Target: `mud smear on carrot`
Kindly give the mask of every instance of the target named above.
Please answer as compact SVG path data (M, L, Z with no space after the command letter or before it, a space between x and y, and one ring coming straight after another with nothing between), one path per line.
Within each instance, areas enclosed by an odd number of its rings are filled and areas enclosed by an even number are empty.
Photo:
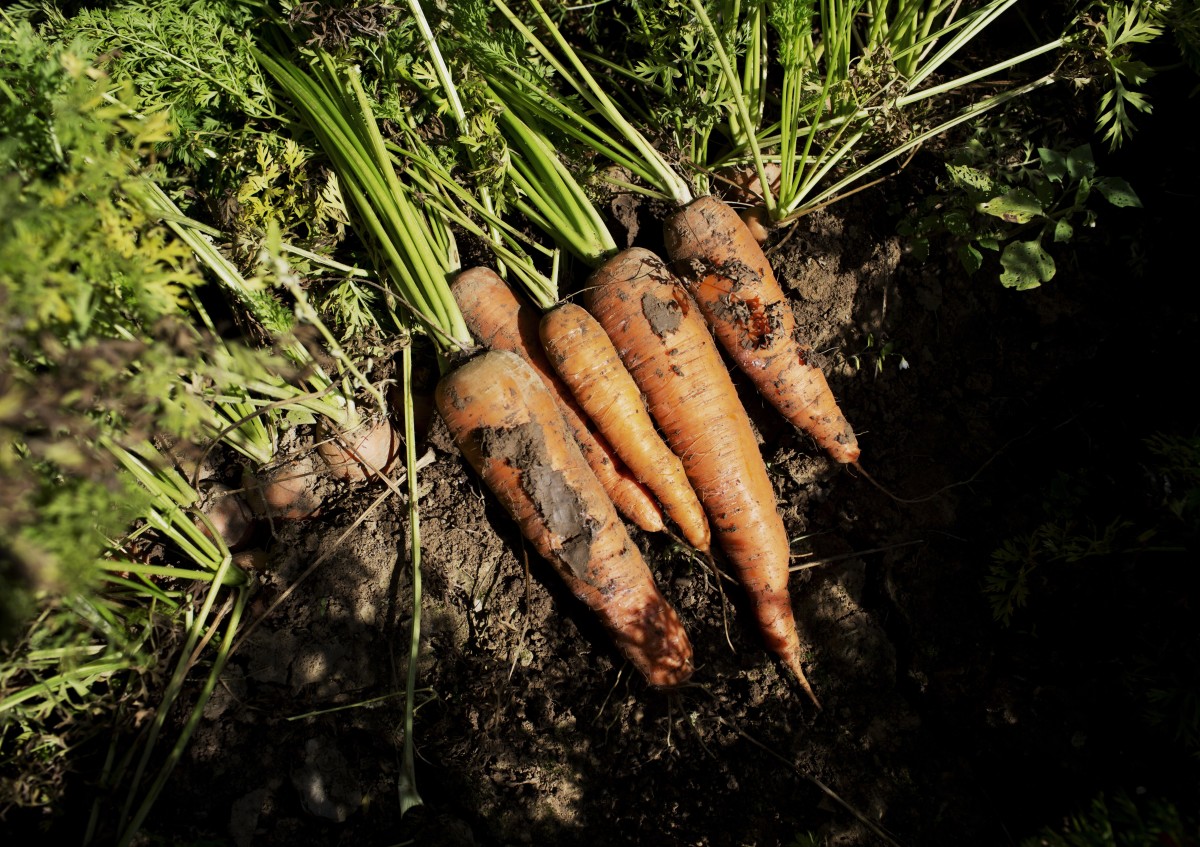
M613 506L568 431L556 401L534 368L517 354L495 350L477 357L442 377L435 394L436 406L462 453L520 527L523 535L552 567L574 595L596 614L619 648L651 685L667 687L684 683L692 673L691 646L677 615L658 589L638 548L632 543Z
M780 310L787 307L786 302L780 301L764 304L761 296L744 297L738 292L743 289L758 290L762 284L762 277L755 269L743 262L735 260L716 267L699 259L677 263L680 278L692 293L708 302L713 314L722 321L738 328L740 337L738 342L742 348L750 350L766 349L773 345L785 329L785 322ZM701 289L711 289L718 292L714 297L711 291Z
M759 297L743 299L735 295L726 295L721 297L713 311L723 319L737 326L743 337L739 343L744 349L759 350L771 347L783 328L783 320L779 311L784 305L776 302L765 307Z
M643 313L651 328L658 337L663 339L678 330L686 313L683 308L675 299L663 300L650 293L645 293L642 298L641 304Z
M469 436L479 445L481 455L488 459L500 459L521 471L520 484L552 534L562 539L558 553L577 578L588 582L588 568L597 525L588 514L586 505L560 471L554 469L539 428L535 424L526 423L503 429L486 428L474 430Z

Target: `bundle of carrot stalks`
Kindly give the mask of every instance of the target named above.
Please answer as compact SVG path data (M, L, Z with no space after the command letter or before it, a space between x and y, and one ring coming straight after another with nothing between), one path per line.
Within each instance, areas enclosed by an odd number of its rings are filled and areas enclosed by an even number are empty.
M460 273L450 287L471 336L486 349L515 354L536 378L531 385L549 392L585 466L620 514L646 532L658 532L673 524L679 536L703 555L717 547L743 587L762 637L815 704L817 699L803 672L801 646L788 589L790 546L754 432L718 348L718 340L792 422L806 428L840 462L856 461L858 446L820 371L806 362L795 336L795 321L762 250L737 214L713 197L681 197L666 234L682 278L653 253L638 249L619 251L603 219L554 150L534 114L511 106L497 115L507 141L512 178L521 188L520 212L561 246L594 269L583 289L583 307L559 300L556 284L541 277L502 239L493 241L498 259L533 300L525 301L491 268L474 268ZM647 596L642 559L592 561L579 551L592 549L600 532L616 534L596 550L632 547L622 526L581 513L574 496L530 503L547 473L557 480L558 464L546 465L511 428L530 426L513 393L489 415L464 422L465 394L439 394L439 408L463 453L517 521L526 537L549 559L577 595L605 620L628 658L654 686L680 685L691 675L691 649L674 614L657 593ZM485 228L471 222L472 214L498 232L506 223L463 194L451 174L433 175L437 164L429 161L426 200L454 195L469 207L453 220L486 239ZM566 513L590 528L584 537L556 526ZM612 628L616 619L633 620L631 631ZM637 609L656 609L652 627ZM652 650L646 638L672 636ZM406 150L407 161L426 158ZM519 102L508 89L505 102Z
M507 141L513 180L521 187L520 211L562 248L594 269L581 291L584 308L559 300L554 283L529 284L530 274L510 252L502 260L534 301L526 304L493 270L476 268L462 274L451 288L472 335L485 347L513 352L529 363L556 397L591 466L620 513L645 531L658 531L668 522L699 552L715 547L741 583L763 639L815 704L817 699L803 672L801 646L788 588L790 547L771 484L750 423L718 347L718 343L790 421L807 432L840 463L856 463L859 453L855 435L843 416L821 371L808 362L797 337L794 316L762 249L737 213L713 196L694 197L662 164L663 196L678 208L666 221L666 239L677 274L662 259L643 249L619 251L602 218L544 133L538 104L524 98L519 86L498 83L499 121ZM473 213L487 218L481 206L471 205ZM642 668L648 680L663 676Z
M506 110L497 115L514 146L512 161L527 203L526 216L595 270L585 286L585 309L559 301L556 285L525 285L535 304L522 303L499 276L483 268L461 273L451 287L429 248L411 258L409 242L434 244L436 238L399 238L380 225L375 237L393 249L387 270L390 276L417 275L422 282L402 299L437 342L445 373L436 392L436 405L460 451L571 590L602 621L620 650L653 687L672 688L687 683L693 671L692 648L678 615L661 593L617 511L646 531L663 531L670 521L686 542L705 555L714 546L724 555L742 585L764 640L818 707L802 666L800 642L788 589L790 544L751 425L718 349L717 341L789 420L808 431L840 462L856 462L858 446L821 373L806 362L795 336L794 318L760 247L737 214L713 197L694 198L686 185L669 195L679 208L667 222L666 239L680 278L656 255L641 249L618 251L600 215L534 125L537 116ZM522 283L535 274L501 237L492 239L497 255ZM280 74L300 94L315 100L319 87L295 69ZM329 144L335 151L342 135L339 115L325 109ZM403 195L393 168L379 163L380 183ZM364 121L372 155L383 151L373 120ZM358 203L359 214L368 221L381 219L366 202ZM432 203L440 191L432 185L421 188ZM495 233L505 225L498 217L488 221ZM470 213L454 220L470 229Z
M801 648L788 592L789 543L755 437L703 310L689 291L695 290L652 253L641 249L618 251L601 223L591 228L578 221L600 219L593 208L573 215L572 251L595 269L583 288L585 308L558 300L553 284L527 288L535 303L528 303L490 268L474 268L459 274L451 287L470 332L484 347L517 355L550 393L591 468L619 512L645 531L662 531L665 517L694 548L707 554L714 539L741 579L764 639L815 703L801 663ZM442 402L441 409L465 454L516 518L529 538L565 573L561 550L570 545L563 539L547 544L543 536L554 536L544 509L541 524L513 502L538 489L538 476L524 464L531 451L510 451L505 460L511 476L503 484L479 455L479 427L461 424L459 410ZM739 216L719 215L708 229L710 242L733 242L741 247L740 258L710 259L709 264L727 269L743 267L739 288L766 303L765 314L789 308L781 292L771 299L762 286L770 267ZM652 684L680 684L688 679L677 648L662 647L661 664L645 664L651 653L625 651ZM744 310L732 310L726 336L754 334L760 352L777 344L778 317L773 322ZM841 422L823 441L843 448L854 439L822 379L820 402L833 410L818 416ZM640 590L615 591L597 611L608 620L627 597L638 607L648 604ZM537 130L507 116L526 146L513 152L513 162L537 149ZM628 578L614 579L613 585L641 585L641 562ZM640 644L653 629L638 625L631 642ZM529 198L551 211L549 197ZM792 396L790 407L811 405ZM712 203L697 201L702 211Z

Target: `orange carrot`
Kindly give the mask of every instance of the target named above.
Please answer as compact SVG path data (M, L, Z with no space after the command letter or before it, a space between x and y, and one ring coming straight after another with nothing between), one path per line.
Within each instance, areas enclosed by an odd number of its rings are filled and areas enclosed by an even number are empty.
M471 334L486 348L516 353L528 362L543 380L559 404L560 411L578 442L589 465L621 513L647 532L659 532L665 528L661 512L645 488L614 453L612 447L595 431L569 390L559 379L541 347L537 311L521 301L509 286L493 271L483 266L461 272L450 286Z
M714 336L760 391L791 423L807 432L839 463L856 463L860 454L856 436L838 406L820 369L806 362L806 351L797 340L794 315L760 246L734 210L716 197L706 195L671 215L664 227L667 251L712 328Z
M592 274L587 285L587 306L609 335L638 386L670 447L682 459L685 471L710 518L713 534L740 577L768 646L776 652L816 704L816 698L803 673L800 644L788 590L789 542L752 429L731 379L695 303L661 259L648 251L637 248L623 251Z
M242 495L222 483L210 482L201 486L202 497L199 504L200 510L207 519L197 518L195 522L204 534L212 537L214 533L222 539L230 550L236 550L247 544L252 539L255 526L254 516L250 505Z
M355 429L343 432L325 426L321 427L321 439L317 444L317 452L326 462L333 476L341 481L356 482L375 478L376 473L387 473L400 455L400 444L398 435L387 418L377 421L364 421Z
M310 454L304 454L289 460L281 466L266 471L252 472L247 468L244 472L242 483L252 508L257 515L271 522L278 520L305 520L317 517L322 513L322 497L319 489L322 476L318 471Z
M572 303L563 303L543 315L540 327L542 345L556 371L583 409L630 469L652 492L692 546L707 553L710 545L710 530L702 508L688 480L681 461L665 444L657 432L636 384L623 365L613 344L597 321L583 308Z
M436 391L436 405L462 452L521 528L523 534L554 567L573 593L598 615L622 651L653 686L670 687L684 683L692 673L691 646L677 614L657 589L645 561L629 537L614 508L566 428L554 398L534 370L517 354L494 350L477 357L441 379Z

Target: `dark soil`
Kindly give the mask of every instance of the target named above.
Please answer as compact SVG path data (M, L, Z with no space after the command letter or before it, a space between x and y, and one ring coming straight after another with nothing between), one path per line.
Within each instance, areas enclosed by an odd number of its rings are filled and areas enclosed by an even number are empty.
M763 647L737 587L724 584L667 538L634 535L694 641L695 686L669 696L649 689L623 662L603 631L531 550L435 421L427 443L437 459L420 475L423 594L417 723L417 786L425 804L400 816L402 702L412 598L406 505L370 486L340 488L314 521L276 524L253 610L258 615L305 573L303 581L235 655L197 733L145 829L166 843L257 845L574 845L861 845L883 843L876 826L903 845L1013 844L1081 809L1100 791L1163 796L1187 810L1197 806L1197 765L1168 723L1151 722L1149 690L1166 685L1195 646L1193 559L1131 543L1115 554L1041 565L1010 625L995 620L984 585L995 549L1050 522L1087 535L1122 519L1141 531L1157 524L1162 497L1143 439L1160 432L1196 436L1191 347L1198 327L1189 257L1198 187L1193 165L1115 158L1102 167L1133 182L1147 210L1104 210L1098 229L1058 252L1059 276L1040 290L1004 290L988 270L967 277L950 252L916 264L893 233L908 181L891 183L806 218L773 239L772 256L800 323L860 437L865 471L907 502L888 496L857 472L831 463L741 383L800 566L791 584L813 684L825 707L818 713ZM1175 163L1195 163L1195 135L1183 139L1165 106L1144 123L1138 150L1169 144ZM640 242L655 234L643 215Z

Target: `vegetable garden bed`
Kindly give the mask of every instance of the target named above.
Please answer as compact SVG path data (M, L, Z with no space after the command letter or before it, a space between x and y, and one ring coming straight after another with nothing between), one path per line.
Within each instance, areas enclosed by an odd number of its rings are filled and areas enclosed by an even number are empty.
M407 401L384 403L410 442L383 483L312 476L318 507L299 519L263 513L225 567L246 575L245 583L153 575L164 593L193 610L219 585L199 647L155 617L138 674L102 673L60 694L70 708L36 717L17 709L32 635L8 635L0 691L0 826L14 837L68 836L138 844L446 844L912 845L1011 844L1107 820L1120 833L1196 843L1199 639L1188 569L1195 552L1200 455L1190 399L1178 384L1198 324L1194 293L1180 283L1197 188L1180 80L1174 76L1152 91L1158 108L1121 153L1098 157L1101 170L1128 178L1145 209L1105 209L1098 228L1063 246L1054 280L1026 292L1000 286L995 263L970 276L950 241L917 256L901 231L945 185L946 153L980 134L969 124L921 148L894 177L773 231L764 245L803 337L852 423L875 485L786 422L738 371L732 377L757 439L792 550L791 594L807 675L824 707L817 711L765 645L744 591L681 541L629 527L630 536L689 635L695 669L689 684L667 692L650 688L587 608L574 597L460 455L450 430L430 409L438 365L428 337L405 316L390 338L373 325L340 335L333 353L315 328L269 363L279 403L294 404L274 436L272 465L312 455L340 391L364 420L378 405L335 365L349 359L379 392L407 386ZM32 381L0 370L0 436L19 432L34 457L56 460L53 417L29 399ZM617 244L659 247L661 199L623 192L591 195ZM152 443L185 471L239 490L251 460L224 442L201 457L160 437ZM329 262L378 260L384 235L353 235L298 284L261 272L290 306L329 286ZM1088 129L1062 85L1031 93L1010 119L1030 133ZM186 564L174 536L161 529L117 545L121 580ZM214 284L221 272L208 263L197 299L222 337L245 337L236 304L257 295ZM169 194L190 204L174 225L225 227L200 186L178 185ZM274 196L270 203L307 202L312 228L355 230L361 211L331 210L318 199ZM233 355L194 380L224 397L249 366ZM474 231L451 223L462 253L495 265L477 210ZM0 575L20 588L29 548L0 545ZM151 367L109 345L77 353L153 376ZM165 774L154 794L123 793L142 749L146 776ZM216 239L236 281L249 264L237 241ZM153 434L155 407L129 412L130 432ZM26 372L65 379L67 360L46 359ZM178 334L170 344L182 356L213 349ZM328 187L329 171L302 164L298 150L288 161ZM15 494L0 501L0 519L26 515ZM1004 51L987 38L973 46L980 64ZM605 17L575 18L581 45ZM277 264L289 256L275 233L264 250ZM352 289L316 301L331 317ZM560 281L572 293L588 275L581 266ZM13 493L27 480L6 459ZM421 609L415 665L408 638ZM145 745L150 732L188 743ZM379 101L381 128L398 119ZM64 416L71 436L94 436ZM238 215L267 195L247 194ZM355 17L329 17L327 33ZM317 9L298 5L293 24Z

